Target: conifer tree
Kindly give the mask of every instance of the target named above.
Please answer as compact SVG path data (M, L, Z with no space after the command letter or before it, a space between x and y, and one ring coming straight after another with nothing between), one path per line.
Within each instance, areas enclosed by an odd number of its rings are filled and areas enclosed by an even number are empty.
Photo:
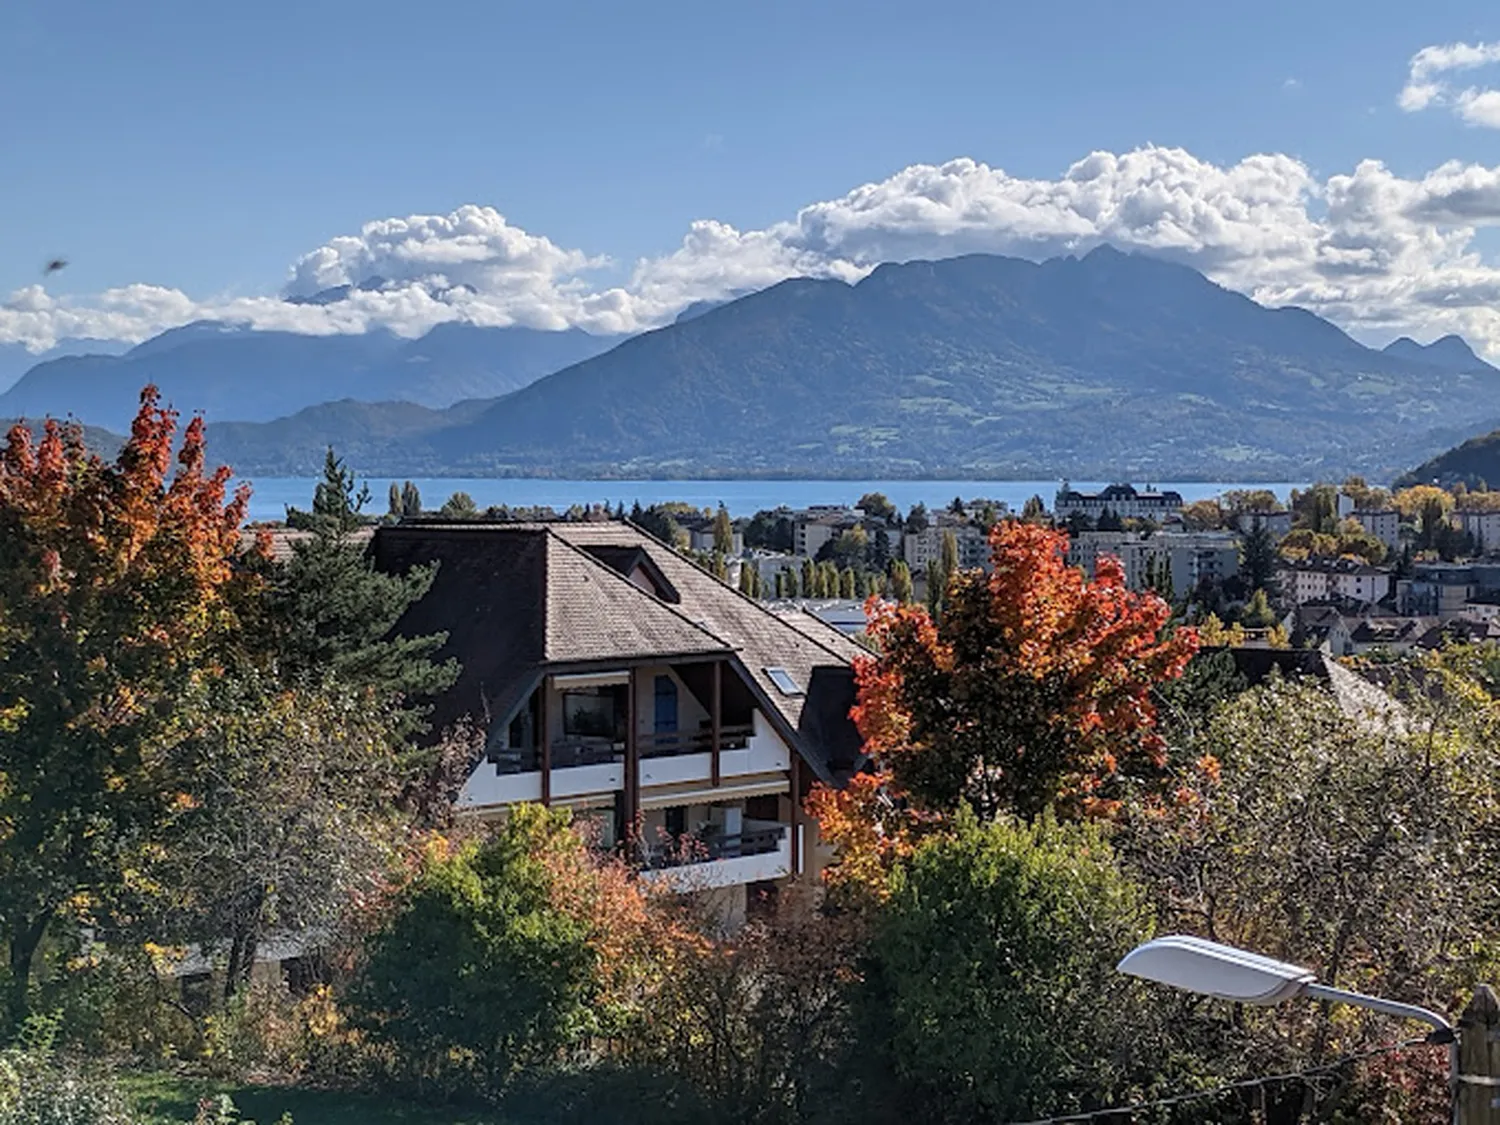
M356 489L356 477L329 446L326 453L323 479L316 486L313 502L311 520L306 522L315 527L327 525L340 532L348 532L361 525L360 513L371 497L367 483ZM289 510L288 519L292 523L292 514Z
M928 562L926 578L927 588L927 606L930 616L935 620L940 619L944 605L946 588L949 578L938 560L932 560Z
M722 555L730 555L733 551L733 525L726 507L721 503L715 516L713 526L713 548L716 553Z
M418 488L413 482L408 480L403 483L401 498L402 512L403 516L416 517L423 513L422 499Z
M910 569L904 560L896 560L890 568L891 590L891 596L902 604L907 604L912 600L913 592L913 584Z
M949 530L944 532L941 545L941 566L946 576L951 577L959 572L959 554L956 536L953 531Z

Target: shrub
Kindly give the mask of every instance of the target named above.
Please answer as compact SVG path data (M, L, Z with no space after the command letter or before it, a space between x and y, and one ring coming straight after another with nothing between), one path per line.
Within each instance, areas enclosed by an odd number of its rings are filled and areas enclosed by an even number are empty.
M454 1092L498 1093L522 1066L551 1064L593 1039L623 1033L642 988L641 966L650 958L650 921L644 897L615 862L594 859L565 812L525 806L513 810L497 833L486 842L434 848L415 880L396 897L390 917L369 941L365 961L350 993L355 1020L384 1052L393 1077Z
M871 1065L865 1077L873 1106L920 1105L928 1122L961 1122L1026 1118L1129 1101L1139 1040L1147 1038L1133 984L1113 971L1118 958L1150 933L1146 898L1120 871L1098 826L1060 824L1047 815L1033 825L1003 821L982 825L961 815L951 834L931 838L895 870L893 893L876 915L863 982L856 993L856 1022Z
M123 1098L110 1079L44 1050L11 1050L0 1053L0 1125L132 1125L133 1119Z

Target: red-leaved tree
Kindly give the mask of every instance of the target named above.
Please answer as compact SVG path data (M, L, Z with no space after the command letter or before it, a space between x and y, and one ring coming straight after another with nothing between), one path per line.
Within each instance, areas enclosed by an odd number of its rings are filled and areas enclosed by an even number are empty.
M183 434L175 474L170 473L177 415L158 406L155 388L147 387L129 438L112 464L88 452L78 427L48 421L39 443L25 426L13 426L0 450L0 939L8 947L12 1018L25 1016L35 954L49 925L63 913L95 922L114 894L139 879L160 825L183 803L179 764L174 759L174 703L197 677L214 674L213 653L232 630L236 552L249 489L226 498L229 470L206 473L203 422L194 418Z
M1029 817L1052 805L1065 814L1107 815L1115 809L1123 779L1161 771L1165 746L1156 729L1151 687L1181 674L1197 646L1192 629L1168 629L1169 607L1154 594L1129 591L1119 562L1102 556L1093 581L1066 563L1067 535L1031 524L1006 520L991 533L993 573L963 572L951 578L941 622L935 623L923 607L871 604L869 632L880 654L857 668L858 702L853 712L884 798L901 798L912 814L941 819L966 803L985 820L1006 811ZM810 804L825 834L857 867L878 852L897 854L910 821L894 817L890 801L875 799L876 783L866 781L842 791L820 790Z

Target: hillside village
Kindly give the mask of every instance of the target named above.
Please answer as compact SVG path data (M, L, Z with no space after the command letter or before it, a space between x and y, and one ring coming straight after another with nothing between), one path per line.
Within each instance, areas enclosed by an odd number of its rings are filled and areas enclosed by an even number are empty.
M931 512L921 505L901 514L879 493L850 504L764 510L748 518L672 504L631 511L629 519L743 592L785 610L805 610L852 636L863 631L867 596L931 603L953 571L989 567L989 530L999 518L1019 517L1068 531L1068 562L1092 577L1099 555L1120 560L1130 590L1156 592L1172 604L1178 616L1236 644L1325 649L1333 656L1399 655L1415 648L1433 650L1455 636L1474 641L1500 638L1500 494L1418 485L1391 492L1353 477L1342 485L1320 484L1294 493L1284 502L1267 490L1244 490L1186 505L1179 493L1120 484L1085 493L1064 484L1049 502L1037 495L1018 513L1001 501L972 496ZM605 508L526 514L567 521L626 516Z

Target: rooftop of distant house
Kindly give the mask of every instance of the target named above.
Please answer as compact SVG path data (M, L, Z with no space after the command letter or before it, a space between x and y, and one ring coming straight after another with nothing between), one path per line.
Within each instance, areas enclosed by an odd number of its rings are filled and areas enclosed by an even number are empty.
M1311 556L1303 559L1285 560L1280 564L1281 569L1302 572L1358 576L1367 576L1390 575L1390 569L1375 566L1360 560L1345 558L1332 558Z
M1181 506L1183 502L1181 494L1174 490L1139 490L1129 483L1117 483L1108 486L1097 492L1085 492L1073 489L1065 484L1059 493L1059 499L1064 502L1076 503L1101 502L1141 502Z

